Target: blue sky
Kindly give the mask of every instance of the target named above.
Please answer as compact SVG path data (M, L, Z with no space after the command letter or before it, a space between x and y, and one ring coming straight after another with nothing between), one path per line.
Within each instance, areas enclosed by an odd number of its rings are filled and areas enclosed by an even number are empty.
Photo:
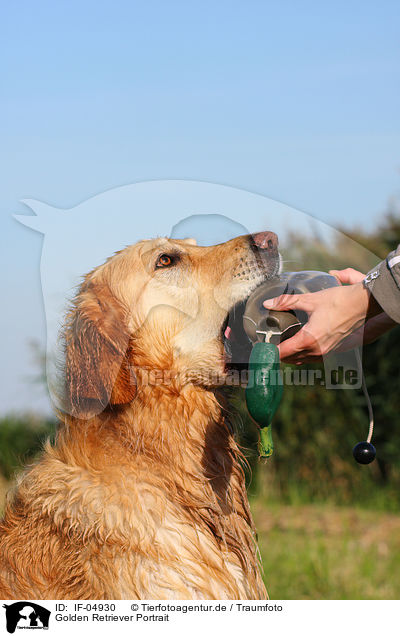
M1 70L0 223L3 238L3 298L7 299L0 319L6 342L2 376L2 409L36 407L36 400L25 378L32 372L27 341L34 338L43 341L45 325L39 271L42 236L18 224L10 214L29 212L19 201L26 196L68 209L102 191L147 179L197 179L248 189L298 208L334 226L374 225L390 196L399 192L400 144L399 115L400 6L398 2L305 2L285 1L125 2L25 1L3 3L0 28Z

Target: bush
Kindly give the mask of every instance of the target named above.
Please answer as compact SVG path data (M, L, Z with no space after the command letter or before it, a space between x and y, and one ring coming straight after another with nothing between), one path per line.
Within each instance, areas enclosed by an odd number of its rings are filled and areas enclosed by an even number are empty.
M7 480L11 478L16 471L33 459L41 451L45 439L50 436L54 436L56 428L56 421L51 418L43 419L37 416L30 414L25 415L8 415L0 418L0 472Z

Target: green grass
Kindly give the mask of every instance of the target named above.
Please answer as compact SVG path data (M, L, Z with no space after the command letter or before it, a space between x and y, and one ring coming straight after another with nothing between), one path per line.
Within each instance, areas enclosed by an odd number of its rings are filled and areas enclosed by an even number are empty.
M298 506L265 506L258 498L252 504L264 570L264 579L271 599L400 599L400 515L352 508L313 504Z

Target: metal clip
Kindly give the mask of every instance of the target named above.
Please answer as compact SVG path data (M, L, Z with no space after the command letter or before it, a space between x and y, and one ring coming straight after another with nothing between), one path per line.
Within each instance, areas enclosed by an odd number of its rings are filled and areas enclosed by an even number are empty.
M261 330L256 330L256 334L261 334L265 336L263 342L268 343L270 343L270 340L273 335L277 335L279 336L282 334L277 333L272 330L265 331Z
M379 268L378 270L373 271L368 274L367 275L364 279L364 284L367 284L371 282L377 278L380 274Z

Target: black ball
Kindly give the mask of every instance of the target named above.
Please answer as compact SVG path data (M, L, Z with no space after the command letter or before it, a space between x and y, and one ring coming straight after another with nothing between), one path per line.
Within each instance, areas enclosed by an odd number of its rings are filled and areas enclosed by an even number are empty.
M356 461L361 464L369 464L375 459L376 455L376 448L370 443L365 441L357 444L353 449L353 455Z

